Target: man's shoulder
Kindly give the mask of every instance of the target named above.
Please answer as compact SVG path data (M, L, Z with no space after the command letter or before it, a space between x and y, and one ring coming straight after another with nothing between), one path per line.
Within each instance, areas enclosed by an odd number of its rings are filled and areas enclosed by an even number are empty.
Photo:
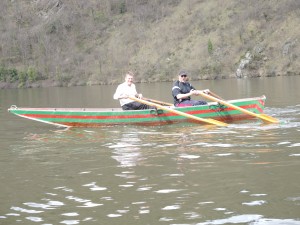
M173 86L179 86L177 87L184 86L190 86L192 85L188 82L181 82L178 80L174 82Z
M174 82L173 85L174 86L179 86L179 80L178 80Z
M192 86L191 83L187 82L185 82L184 85L187 86L191 87Z
M120 87L127 86L127 83L125 82L122 83L118 85Z

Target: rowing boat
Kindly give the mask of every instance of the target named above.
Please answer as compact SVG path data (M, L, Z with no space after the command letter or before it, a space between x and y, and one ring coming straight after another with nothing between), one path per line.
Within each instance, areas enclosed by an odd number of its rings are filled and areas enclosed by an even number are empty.
M24 118L57 126L62 127L95 127L121 125L151 125L162 125L182 122L201 123L201 122L193 120L181 115L179 115L169 111L158 109L134 110L128 110L124 111L120 108L26 108L13 105L7 110L11 113ZM208 118L226 122L232 122L240 120L254 119L255 117L244 113L236 109L228 107L216 102L210 102L206 105L183 107L166 106L181 112L182 112L201 118ZM260 97L239 99L235 100L230 100L227 102L257 114L262 114L263 112L266 98L264 95Z

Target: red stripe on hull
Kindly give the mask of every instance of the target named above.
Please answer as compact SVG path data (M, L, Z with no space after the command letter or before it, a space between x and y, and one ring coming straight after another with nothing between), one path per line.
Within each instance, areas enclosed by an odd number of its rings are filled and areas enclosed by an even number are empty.
M55 122L58 124L74 127L101 127L106 126L127 125L131 125L146 126L150 126L165 125L186 122L197 124L206 124L206 123L194 120L187 118L188 119L178 120L163 120L159 121L139 122L122 122L118 123L106 122L96 123L76 122ZM255 119L255 118L246 114L240 114L236 115L220 116L212 117L212 119L215 119L224 122L230 122L235 121L246 120Z
M135 122L123 123L125 122L119 123L83 123L73 122L69 122L57 123L59 124L74 127L101 127L110 126L125 125L130 125L147 126L152 126L165 125L177 123L181 122L183 121L177 121L171 120L173 121L168 121L164 120L166 121L147 122L138 122L140 123Z

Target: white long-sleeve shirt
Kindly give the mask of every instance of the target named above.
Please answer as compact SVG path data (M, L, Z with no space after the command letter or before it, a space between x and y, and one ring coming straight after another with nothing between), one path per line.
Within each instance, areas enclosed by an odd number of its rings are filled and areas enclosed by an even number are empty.
M113 98L116 100L118 100L119 99L121 107L122 106L128 103L132 102L134 101L128 98L123 98L123 95L132 96L136 95L137 93L136 89L135 84L132 83L130 86L125 82L121 84L117 87L115 94L114 92L114 94Z

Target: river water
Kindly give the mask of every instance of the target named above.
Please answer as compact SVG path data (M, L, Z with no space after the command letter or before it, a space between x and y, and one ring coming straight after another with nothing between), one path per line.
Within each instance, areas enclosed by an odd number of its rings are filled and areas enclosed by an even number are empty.
M192 124L182 124L149 127L139 126L63 129L17 117L8 113L6 109L13 105L28 107L119 107L118 102L111 99L116 86L104 86L7 90L0 90L0 161L1 180L0 185L0 224L110 224L114 225L157 224L187 225L232 224L269 225L281 224L300 225L300 93L298 89L300 85L300 76L257 79L224 80L192 82L199 89L207 88L226 99L233 99L267 95L265 113L279 119L280 124L265 124L258 120L245 121L232 124L228 127L215 127ZM170 92L172 82L151 84L137 84L137 88L142 91L145 97L171 102Z

